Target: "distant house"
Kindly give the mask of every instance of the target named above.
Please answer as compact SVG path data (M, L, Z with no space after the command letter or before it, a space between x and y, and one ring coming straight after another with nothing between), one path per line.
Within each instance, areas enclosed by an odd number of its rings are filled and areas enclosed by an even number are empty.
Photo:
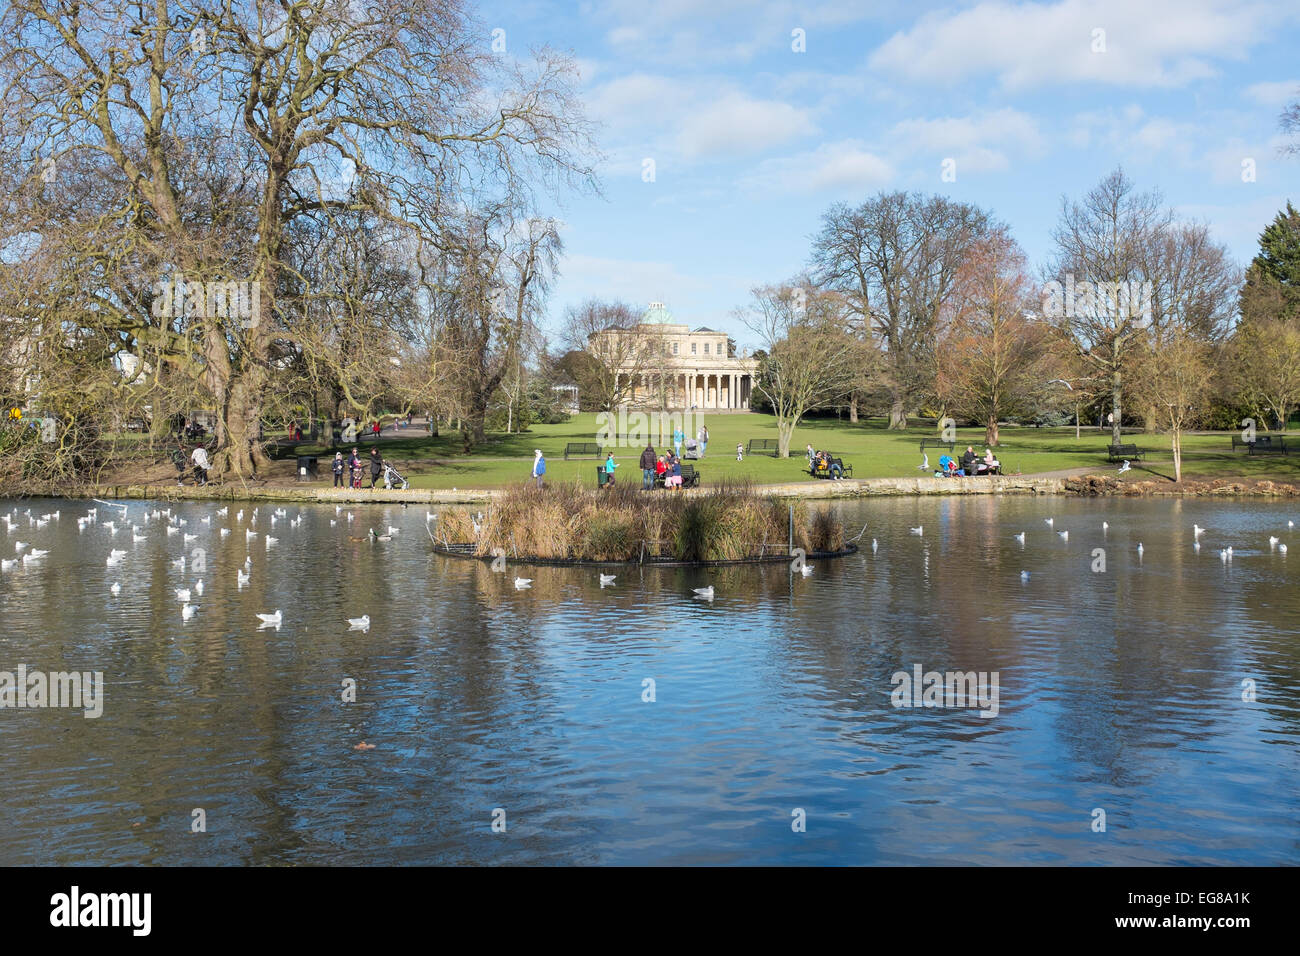
M727 334L707 327L691 329L688 325L676 323L663 302L652 302L640 323L629 329L614 329L593 333L588 348L594 353L619 354L601 338L632 334L650 338L653 361L638 368L626 367L619 371L634 377L630 405L658 406L662 398L669 408L733 410L749 410L757 360L733 355Z

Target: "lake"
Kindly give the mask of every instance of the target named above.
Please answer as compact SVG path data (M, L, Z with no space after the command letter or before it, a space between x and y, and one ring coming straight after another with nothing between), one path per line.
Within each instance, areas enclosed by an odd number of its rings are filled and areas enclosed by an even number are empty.
M489 565L431 555L423 506L290 506L271 529L272 506L260 503L255 538L206 501L171 506L188 524L169 536L164 518L148 521L137 544L128 525L160 505L129 502L126 530L77 523L93 502L0 501L15 530L0 529L0 554L12 560L18 539L50 554L0 573L0 672L103 672L102 716L52 707L0 708L6 864L1293 864L1300 860L1300 600L1298 510L1281 503L970 496L862 501L839 506L852 536L865 526L859 555L817 562L807 577L784 566L623 570L603 589L595 569ZM931 708L898 677L974 671L997 707L939 693ZM174 591L205 581L188 620ZM259 630L257 613L280 609L282 626ZM367 528L397 528L390 542L365 541ZM693 597L692 588L715 585L712 604ZM37 529L25 512L61 515ZM236 586L246 555L253 561L248 585ZM366 614L370 630L351 630L346 620ZM1192 524L1207 528L1194 551Z

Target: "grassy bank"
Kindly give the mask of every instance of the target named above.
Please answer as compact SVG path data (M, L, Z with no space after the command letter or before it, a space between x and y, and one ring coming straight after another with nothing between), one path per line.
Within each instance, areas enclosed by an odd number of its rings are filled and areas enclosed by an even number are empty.
M882 418L853 424L832 419L808 421L796 430L790 460L748 455L742 463L735 460L735 445L756 438L776 438L775 420L761 414L704 416L712 437L705 459L695 463L707 485L722 481L774 484L809 480L801 451L806 443L835 453L854 466L855 478L917 477L920 460L919 441L937 434L933 424L919 425L902 432L886 430ZM430 438L419 427L379 442L384 455L398 464L415 489L499 489L528 480L535 447L547 456L547 480L553 482L579 481L595 487L597 460L564 461L562 452L569 442L595 442L599 426L595 414L585 414L559 425L534 425L526 434L494 434L468 454L463 454L456 434ZM1114 473L1116 466L1105 461L1109 434L1086 428L1076 440L1073 428L1004 427L997 453L1007 474L1045 474L1080 469ZM1300 480L1300 455L1255 457L1231 450L1228 433L1185 435L1184 476L1190 481L1222 478ZM1148 452L1145 462L1136 462L1127 477L1172 480L1173 470L1168 435L1127 433L1124 438ZM322 477L313 487L329 487L328 450L305 443L280 449L282 460L273 463L267 479L292 482L295 454L319 454ZM164 459L152 468L132 467L109 481L116 484L164 482L175 474ZM639 446L615 448L618 484L640 484ZM968 444L983 452L983 429L957 429L958 452ZM931 468L937 466L940 449L928 449Z
M511 488L493 501L480 522L467 511L447 511L440 516L436 536L443 543L472 543L480 556L491 556L499 549L509 556L555 560L634 561L657 558L684 561L729 561L788 552L793 514L793 544L807 551L832 551L844 548L844 530L831 508L810 509L804 502L789 503L758 495L751 487L725 484L696 496L677 493L646 494L627 485L599 491L574 482L539 489L529 484Z

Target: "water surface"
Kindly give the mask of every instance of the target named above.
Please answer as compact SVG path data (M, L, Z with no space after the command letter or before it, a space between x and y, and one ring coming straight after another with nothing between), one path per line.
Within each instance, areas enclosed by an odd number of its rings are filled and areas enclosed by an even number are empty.
M98 525L76 530L89 504L36 500L0 502L20 525L0 538L0 555L13 556L15 538L52 551L47 559L0 574L0 669L102 670L108 685L101 719L68 710L0 710L0 768L5 784L0 864L583 863L626 864L1289 864L1299 860L1300 600L1294 580L1300 545L1286 506L1260 503L966 497L872 501L841 506L853 533L866 524L861 555L818 563L808 578L782 568L630 569L602 591L595 570L510 567L507 572L430 554L424 508L372 506L287 508L270 551L230 516L203 502L174 505L194 542L150 520L142 543ZM917 666L999 674L999 711L893 708L891 675ZM184 622L174 589L205 581L194 618ZM258 630L255 612L282 609L280 630ZM400 530L387 544L355 539L390 524ZM371 616L370 632L348 631L346 617ZM246 553L254 564L249 586L235 586ZM692 587L715 585L713 604L692 599ZM193 809L205 810L207 833L191 833ZM38 530L27 511L62 515ZM1270 534L1291 545L1289 558L1268 547ZM356 680L357 702L342 701L344 680ZM104 562L113 547L129 553L115 569ZM1105 810L1106 832L1093 832L1094 809ZM271 508L260 506L257 531L267 533ZM128 521L142 522L145 505L130 502ZM796 808L806 815L806 833L791 830ZM504 810L505 833L492 830L495 809ZM533 578L531 590L515 590L515 574ZM1253 681L1256 700L1243 702L1243 680ZM1194 553L1192 523L1208 528Z

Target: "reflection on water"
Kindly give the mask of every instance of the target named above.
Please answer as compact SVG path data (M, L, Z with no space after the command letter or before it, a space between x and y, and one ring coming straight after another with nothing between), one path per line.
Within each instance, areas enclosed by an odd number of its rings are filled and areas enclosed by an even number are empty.
M1294 863L1298 857L1299 606L1291 560L1268 547L1269 535L1300 545L1282 505L980 497L844 504L845 524L867 528L862 554L791 576L787 568L627 569L605 590L592 569L489 567L430 555L423 508L355 506L353 523L330 507L289 508L270 551L233 519L202 503L177 505L194 542L150 522L143 543L94 525L78 533L79 502L16 501L18 529L0 535L0 553L12 557L15 538L52 551L45 559L0 574L0 669L102 670L108 685L101 719L68 710L0 710L0 770L6 783L3 863L1009 863ZM998 673L1000 713L986 720L973 709L894 709L892 674L913 669ZM206 581L194 618L183 621L175 588ZM370 526L400 528L390 543L359 541ZM257 630L256 612L283 610L281 629ZM26 509L62 514L41 530L29 525ZM714 584L714 603L692 600L690 588ZM349 631L346 618L370 614L370 632ZM193 809L205 809L207 833L190 833ZM246 553L254 565L248 586L235 586ZM1106 810L1106 832L1092 832L1094 808ZM505 810L506 833L492 832L493 809ZM794 809L806 811L807 832L792 832ZM344 680L356 680L356 703L342 702ZM129 552L118 567L105 566L111 547ZM531 590L514 589L515 572L534 579ZM1209 528L1193 552L1192 523ZM258 531L267 532L271 508L261 506ZM1252 680L1257 700L1243 701L1243 680Z

